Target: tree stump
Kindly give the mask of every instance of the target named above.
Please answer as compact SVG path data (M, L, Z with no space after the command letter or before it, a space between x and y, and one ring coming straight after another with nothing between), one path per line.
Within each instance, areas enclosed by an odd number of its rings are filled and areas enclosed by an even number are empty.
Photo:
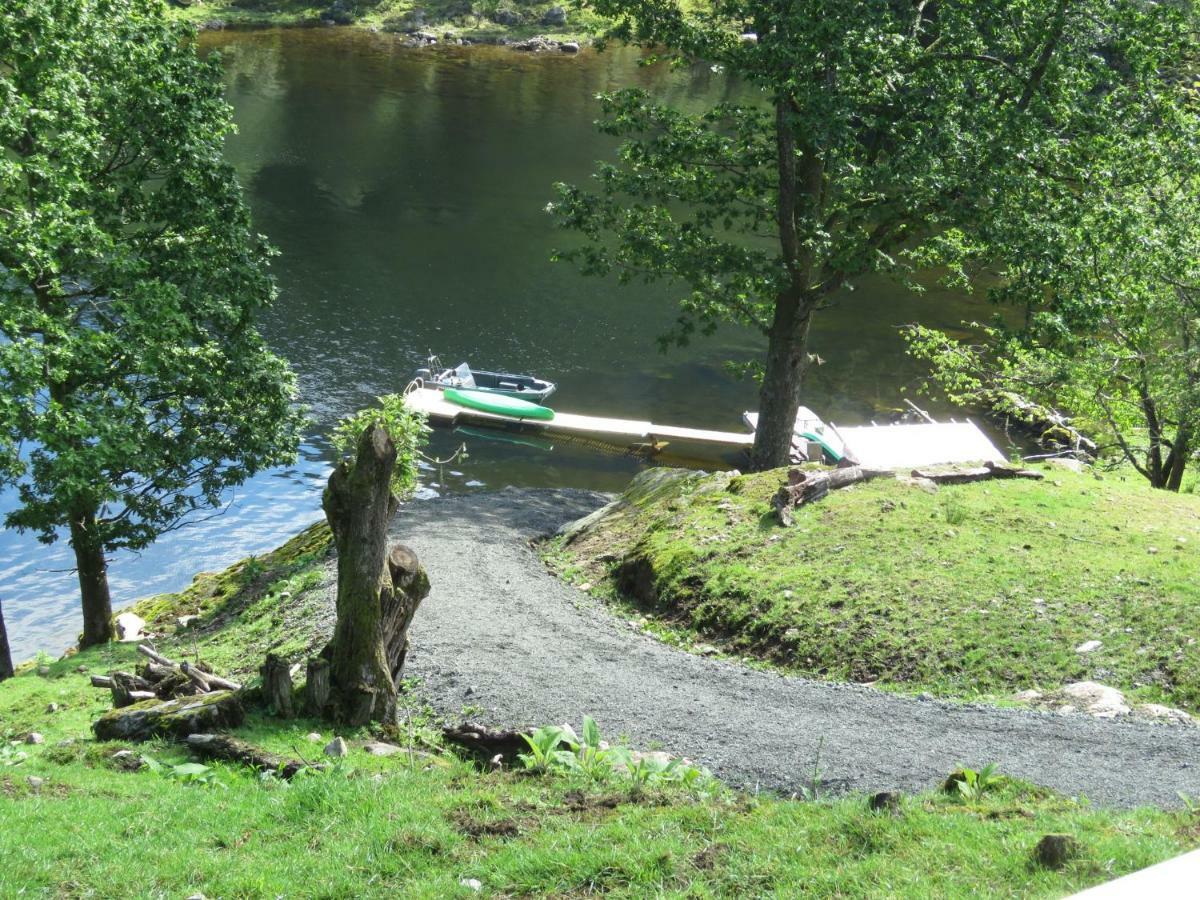
M286 719L294 718L293 695L293 685L288 662L275 654L270 652L260 670L263 684L262 691L268 707L273 708L276 715Z
M330 697L324 708L332 717L355 727L372 721L393 722L396 716L396 685L407 650L407 631L417 607L429 591L429 582L413 551L399 546L387 551L387 527L399 504L389 488L397 451L386 430L377 425L365 429L359 440L354 461L343 461L333 472L323 496L323 506L334 537L338 558L337 619L333 639L322 655L329 660Z
M305 711L307 715L315 717L322 717L326 715L331 693L330 674L330 664L327 659L320 657L313 657L308 660L305 689Z

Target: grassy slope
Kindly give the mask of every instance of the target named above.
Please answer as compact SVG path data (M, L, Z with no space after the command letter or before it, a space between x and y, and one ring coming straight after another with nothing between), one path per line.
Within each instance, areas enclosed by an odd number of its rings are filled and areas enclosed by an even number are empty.
M422 29L440 34L450 29L463 38L494 41L505 36L516 38L540 35L561 39L594 35L602 30L603 20L591 13L575 9L562 2L508 3L483 1L474 3L475 14L460 15L463 4L460 0L347 0L346 5L356 16L355 26L398 31L409 24L409 15L415 10L424 10L426 14ZM332 3L318 0L202 0L185 8L171 7L171 15L198 24L219 20L231 26L290 26L317 24L322 11L328 9ZM568 22L565 28L552 28L541 24L541 17L554 5L568 8ZM521 24L502 26L488 18L488 14L500 7L514 10L525 18Z
M735 478L726 490L719 481L687 480L658 491L593 531L558 556L558 564L581 581L594 581L614 596L613 581L635 559L652 572L653 590L643 584L641 607L666 624L666 636L689 643L698 633L733 652L752 654L808 675L975 699L1091 678L1119 687L1136 699L1200 709L1200 497L1149 491L1139 479L1074 473L1052 468L1043 482L1005 481L942 488L934 493L892 481L854 486L798 511L794 528L782 529L769 514L769 499L782 481L782 472ZM1087 640L1102 640L1101 650L1084 655L1073 649Z
M908 798L896 816L868 813L863 797L801 802L745 797L713 786L697 794L675 789L635 793L625 782L587 783L568 776L526 777L507 772L481 773L441 747L421 712L394 739L417 747L418 755L376 759L354 749L343 768L286 785L234 767L216 766L220 787L181 783L147 771L121 772L110 758L120 745L94 743L88 725L109 706L106 694L88 687L88 673L133 666L133 648L118 644L55 661L41 676L30 666L0 690L0 896L180 897L201 890L211 897L471 896L461 879L478 878L486 895L611 893L618 896L739 896L988 895L1056 896L1171 856L1198 843L1200 816L1189 812L1107 812L1010 782L975 803L939 794ZM159 648L179 658L197 652L223 671L250 673L269 646L297 657L321 642L328 628L312 588L326 562L327 534L314 527L276 553L198 579L188 591L143 602L139 610L168 632L178 615L200 613L201 627L160 641ZM329 726L306 720L285 723L253 714L240 736L279 753L312 756L320 748L303 737L313 729L330 739ZM1047 832L1068 832L1082 841L1084 855L1057 874L1029 864L1030 849ZM156 743L137 749L162 762L183 762L182 750ZM31 729L45 734L45 744L31 747L14 741ZM46 779L36 790L28 777Z

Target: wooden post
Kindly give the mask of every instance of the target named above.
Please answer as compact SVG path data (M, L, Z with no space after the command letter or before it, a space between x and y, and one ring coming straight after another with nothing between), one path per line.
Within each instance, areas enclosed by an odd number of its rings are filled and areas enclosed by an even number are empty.
M278 716L289 719L294 717L293 700L293 686L289 665L286 660L270 652L260 670L263 683L263 693L268 705L273 708Z

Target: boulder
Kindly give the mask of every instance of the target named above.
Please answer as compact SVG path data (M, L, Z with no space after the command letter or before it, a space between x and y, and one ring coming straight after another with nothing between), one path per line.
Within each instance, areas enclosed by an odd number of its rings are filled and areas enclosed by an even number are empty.
M24 743L28 745L38 745L43 744L45 740L43 735L37 732L29 732L24 739Z
M566 26L568 17L566 9L562 6L553 6L544 13L541 20L541 24L548 27L560 28Z
M1102 718L1113 718L1129 714L1131 710L1121 692L1115 688L1091 681L1085 681L1065 685L1058 694L1068 703L1095 717Z
M341 737L335 737L331 742L326 745L323 752L327 756L338 758L345 757L348 753L348 746L345 740Z
M559 48L561 52L565 53L574 54L580 52L580 46L577 42L569 41L560 44Z
M238 694L232 691L219 691L201 695L179 698L166 701L148 700L110 711L95 722L91 728L98 740L119 740L142 741L157 737L185 740L190 734L234 728L244 721L244 712Z
M134 613L126 611L116 616L115 621L118 642L133 642L142 640L145 636L144 631L146 621Z

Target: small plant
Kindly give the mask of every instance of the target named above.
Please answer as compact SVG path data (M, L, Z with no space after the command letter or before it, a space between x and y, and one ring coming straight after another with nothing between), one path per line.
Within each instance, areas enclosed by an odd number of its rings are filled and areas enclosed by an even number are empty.
M996 770L996 763L989 763L978 771L967 768L961 770L962 778L954 780L959 792L968 802L977 802L987 793L997 787L1002 779Z
M1190 816L1194 816L1200 813L1200 800L1194 799L1190 795L1183 792L1177 792L1177 796L1184 806L1186 813Z
M821 764L821 757L825 740L823 735L819 740L810 770L807 784L801 785L799 793L802 798L807 801L815 801L820 799L825 771Z
M8 743L0 744L0 766L9 767L20 765L28 759L28 754L19 749L19 745Z
M575 768L577 764L575 753L579 746L579 740L569 725L561 726L544 726L537 729L530 735L522 735L531 752L517 756L527 771L545 773L555 768Z
M947 524L954 526L960 525L967 521L969 517L969 511L967 507L959 498L952 494L945 497L942 507L943 515Z
M176 781L185 784L197 784L212 788L227 788L218 778L216 772L212 767L197 763L169 764L158 761L147 755L141 757L148 770L166 779Z

